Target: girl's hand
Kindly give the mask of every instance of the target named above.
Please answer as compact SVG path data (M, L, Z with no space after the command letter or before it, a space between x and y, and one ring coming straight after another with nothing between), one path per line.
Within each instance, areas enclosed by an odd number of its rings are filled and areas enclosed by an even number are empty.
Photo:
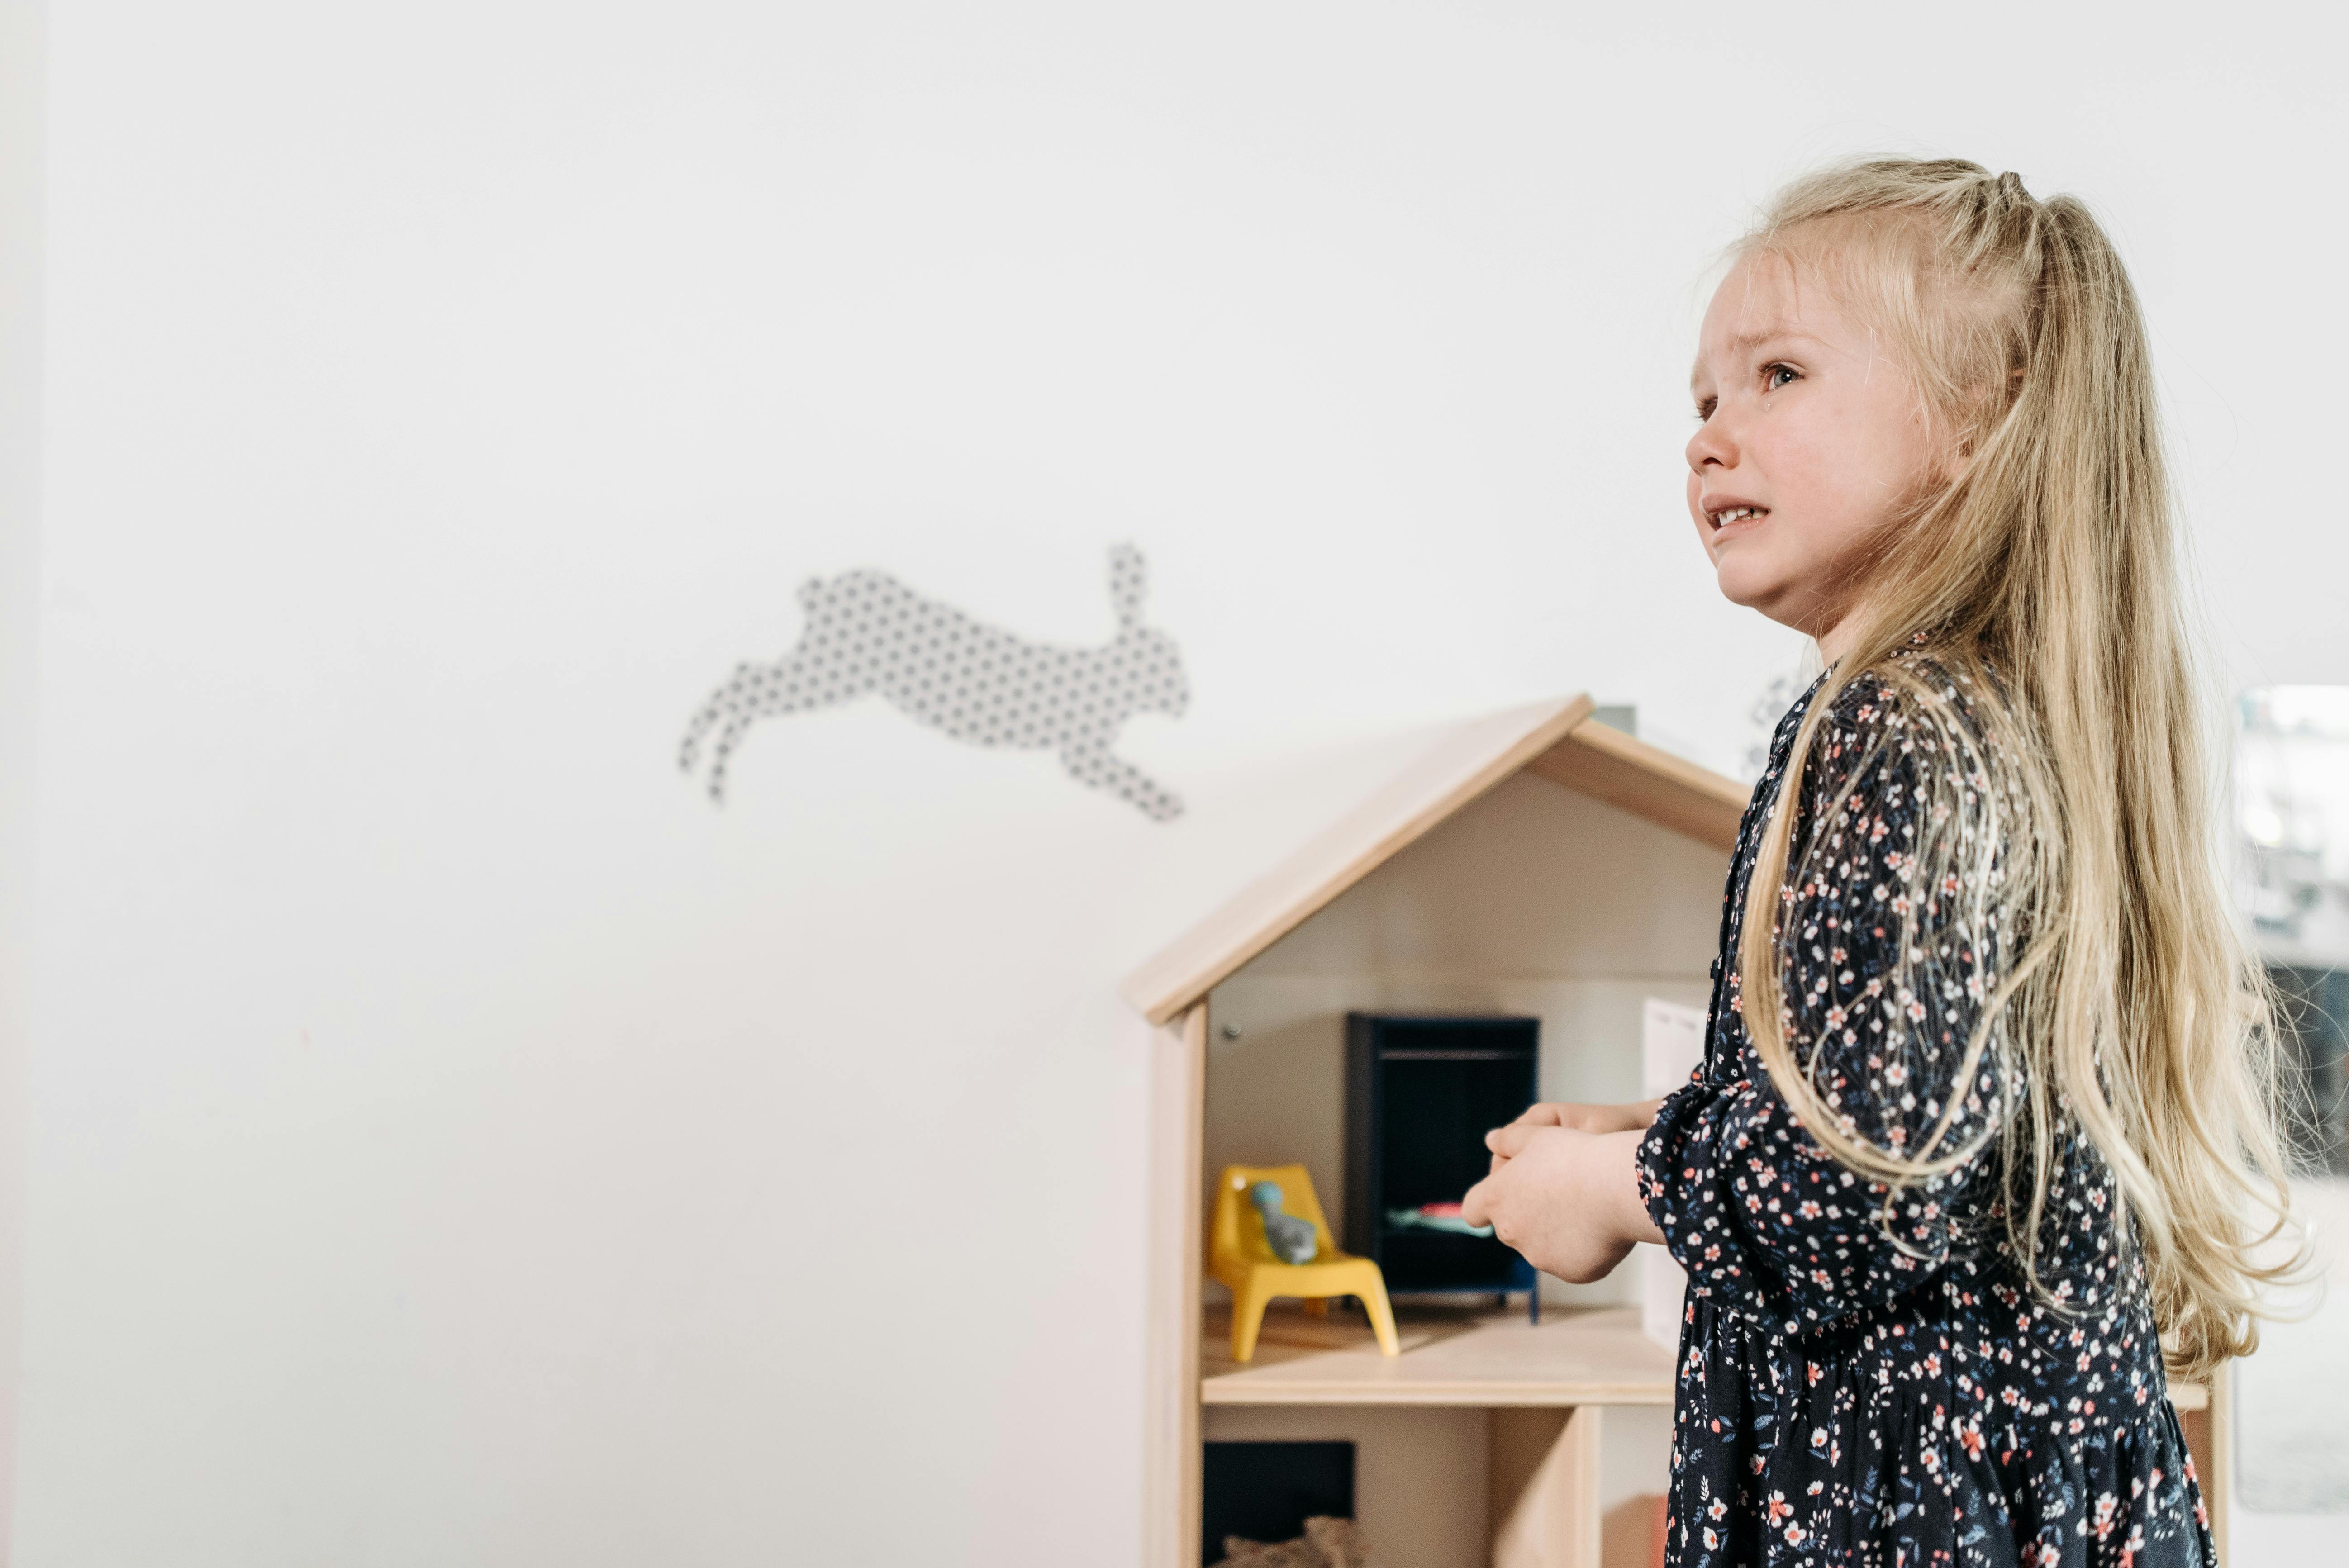
M1630 1130L1644 1130L1651 1125L1661 1102L1658 1099L1622 1105L1563 1102L1536 1104L1521 1114L1512 1125L1555 1126L1593 1133L1607 1133Z
M1486 1134L1485 1144L1492 1152L1490 1173L1498 1173L1508 1158L1495 1142L1508 1130L1552 1126L1597 1134L1632 1130L1643 1132L1651 1125L1662 1101L1659 1099L1622 1105L1557 1102L1535 1104L1507 1127Z
M1588 1283L1608 1275L1637 1242L1662 1242L1661 1233L1652 1222L1638 1193L1635 1156L1643 1133L1635 1129L1599 1133L1520 1121L1487 1136L1495 1158L1494 1173L1470 1190L1463 1202L1463 1218L1472 1224L1492 1224L1497 1236L1542 1271L1573 1283Z

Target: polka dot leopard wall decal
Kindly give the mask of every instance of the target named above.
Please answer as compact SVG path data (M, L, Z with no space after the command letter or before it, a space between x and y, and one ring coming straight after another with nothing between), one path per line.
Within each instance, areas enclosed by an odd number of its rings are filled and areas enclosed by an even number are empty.
M1179 651L1168 634L1141 623L1146 566L1139 550L1122 544L1110 552L1110 586L1119 630L1104 646L1070 648L1035 643L983 624L874 570L808 580L798 592L805 623L799 645L774 664L742 663L695 713L679 748L679 768L690 773L711 730L707 786L712 801L723 803L732 755L749 724L764 717L811 711L878 693L911 717L959 740L980 746L1055 749L1072 778L1119 797L1161 822L1182 813L1181 799L1112 753L1111 746L1128 717L1147 711L1180 717L1187 706L1188 689Z

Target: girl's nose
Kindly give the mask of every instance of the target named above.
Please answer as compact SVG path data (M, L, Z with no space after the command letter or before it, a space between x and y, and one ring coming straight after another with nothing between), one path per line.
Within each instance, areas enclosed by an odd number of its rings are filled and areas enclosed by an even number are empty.
M1736 460L1736 449L1721 412L1717 411L1701 426L1690 440L1685 449L1685 456L1691 471L1701 475L1710 467L1734 468Z

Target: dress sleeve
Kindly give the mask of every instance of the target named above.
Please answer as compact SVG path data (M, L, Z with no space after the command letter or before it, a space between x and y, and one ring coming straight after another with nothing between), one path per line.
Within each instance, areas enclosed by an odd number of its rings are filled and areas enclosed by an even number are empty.
M1856 681L1840 697L1816 738L1778 919L1787 1041L1842 1130L1900 1157L1972 1150L1957 1169L1891 1190L1843 1166L1799 1122L1751 1048L1667 1099L1640 1150L1641 1194L1692 1289L1786 1333L1802 1333L1914 1290L1945 1265L1995 1172L2000 1069L1992 1040L1961 1083L1958 1078L1998 961L1997 861L1976 750L1942 714L1927 723L1875 681ZM1733 951L1727 1005L1742 1015Z

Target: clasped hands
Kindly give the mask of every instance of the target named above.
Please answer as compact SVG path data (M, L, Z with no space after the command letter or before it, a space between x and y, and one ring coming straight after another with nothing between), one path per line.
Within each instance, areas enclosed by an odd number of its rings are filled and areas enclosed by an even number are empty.
M1472 1224L1491 1224L1497 1237L1542 1271L1576 1284L1600 1280L1622 1261L1635 1243L1662 1241L1638 1192L1637 1150L1660 1101L1632 1105L1539 1104L1485 1137L1492 1156L1490 1174L1469 1191L1463 1201L1463 1218Z

